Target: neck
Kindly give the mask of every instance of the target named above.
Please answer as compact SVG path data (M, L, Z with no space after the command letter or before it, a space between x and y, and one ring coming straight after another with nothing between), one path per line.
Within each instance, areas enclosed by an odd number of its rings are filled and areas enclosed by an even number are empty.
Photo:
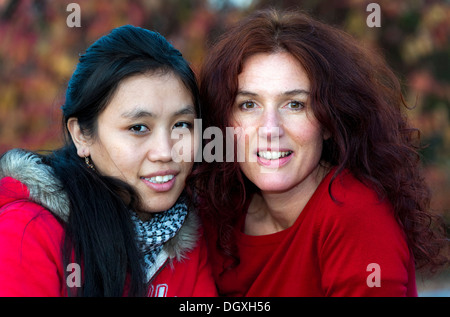
M319 166L313 173L298 185L287 191L281 192L262 192L254 195L248 209L245 226L245 233L251 235L264 235L278 232L286 229L292 226L312 196L328 170Z

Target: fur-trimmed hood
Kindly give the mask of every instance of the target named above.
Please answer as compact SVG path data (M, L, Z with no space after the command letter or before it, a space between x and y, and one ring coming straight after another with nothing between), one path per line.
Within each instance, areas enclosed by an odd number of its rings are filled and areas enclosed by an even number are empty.
M55 176L51 167L43 163L40 157L34 153L19 149L15 149L5 153L0 160L0 178L9 177L16 179L26 186L29 192L29 196L27 198L49 210L53 214L66 223L69 215L69 199L63 187L60 182ZM195 212L190 212L184 224L175 236L164 245L164 250L168 257L176 259L179 261L183 259L185 254L191 250L196 246L199 235L199 229L200 223Z

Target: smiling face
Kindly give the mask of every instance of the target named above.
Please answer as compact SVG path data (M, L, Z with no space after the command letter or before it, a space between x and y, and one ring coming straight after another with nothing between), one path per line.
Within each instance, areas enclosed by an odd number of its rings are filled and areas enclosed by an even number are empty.
M193 166L193 155L195 149L193 127L196 116L192 96L180 80L171 73L162 75L154 74L136 75L123 80L104 111L99 115L97 123L97 135L83 143L76 140L77 127L70 128L72 136L77 146L79 156L90 156L98 173L119 178L134 187L141 199L145 211L152 212L158 212L169 209L176 201L183 190L185 185L185 181ZM184 150L182 161L176 156L177 152L172 151L175 144ZM75 122L69 123L69 127L77 124L75 118Z
M301 64L288 53L283 52L271 54L258 54L248 58L244 64L243 70L238 77L239 88L235 103L231 121L233 126L242 128L242 133L237 136L238 151L245 152L245 161L239 163L242 171L263 193L284 192L310 186L314 188L318 185L317 172L321 169L319 164L324 137L320 125L314 116L308 100L310 87L310 82Z

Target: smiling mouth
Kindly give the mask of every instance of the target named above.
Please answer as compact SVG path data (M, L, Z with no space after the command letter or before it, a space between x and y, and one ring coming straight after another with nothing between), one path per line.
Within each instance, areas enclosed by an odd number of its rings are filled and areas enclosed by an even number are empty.
M292 154L294 152L290 151L284 151L280 152L276 151L260 151L256 153L258 157L263 158L267 160L276 160L281 158L286 157Z
M173 179L176 176L174 175L169 174L169 175L160 176L156 176L149 178L142 177L142 179L144 179L151 183L157 184L161 184L166 183Z

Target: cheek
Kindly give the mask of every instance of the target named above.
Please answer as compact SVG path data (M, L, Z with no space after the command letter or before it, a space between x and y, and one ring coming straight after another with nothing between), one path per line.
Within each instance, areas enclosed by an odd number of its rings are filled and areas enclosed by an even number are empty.
M100 153L96 166L103 175L108 176L116 177L125 181L127 181L129 177L134 171L138 169L139 165L136 160L140 155L134 151L130 151L126 148L118 147L110 147L108 148L104 148Z
M296 133L295 137L295 141L299 147L301 152L303 148L303 152L305 155L309 155L312 161L316 161L320 159L322 153L323 141L323 137L321 131L317 129L309 129L311 130L306 130Z
M193 161L195 157L195 155L201 148L202 140L200 135L196 135L196 133L194 133L192 137L191 136L190 144L192 144L191 156L192 160L190 161Z
M177 163L193 163L195 154L199 150L200 142L201 142L193 133L189 135L185 134L181 135L172 134L171 137L172 142L171 149L172 160Z
M188 176L192 170L194 164L192 163L194 162L183 162L181 168L183 170L186 172L186 176Z
M245 129L241 127L237 128L233 128L231 136L229 138L227 134L227 140L231 140L232 144L228 145L227 143L227 152L230 150L234 151L234 160L237 160L239 162L254 162L257 160L251 154L256 153L256 149L258 146L258 140L256 132L256 129L249 127ZM227 153L227 157L231 157L231 155ZM231 147L235 144L235 148Z
M194 160L195 152L196 154L200 147L201 141L195 134L196 133L192 133L182 138L181 142L186 149L182 151L185 152L184 156L186 159L182 161L186 166L190 166L192 167Z
M184 188L186 179L190 174L192 170L194 163L193 161L182 161L178 163L177 166L180 171L180 172L177 177L177 184L183 188Z
M305 116L299 120L293 120L287 123L286 128L287 131L290 131L290 135L296 140L296 143L301 144L315 143L316 144L320 143L321 144L324 138L323 134L323 130L318 122L313 118L309 116Z

